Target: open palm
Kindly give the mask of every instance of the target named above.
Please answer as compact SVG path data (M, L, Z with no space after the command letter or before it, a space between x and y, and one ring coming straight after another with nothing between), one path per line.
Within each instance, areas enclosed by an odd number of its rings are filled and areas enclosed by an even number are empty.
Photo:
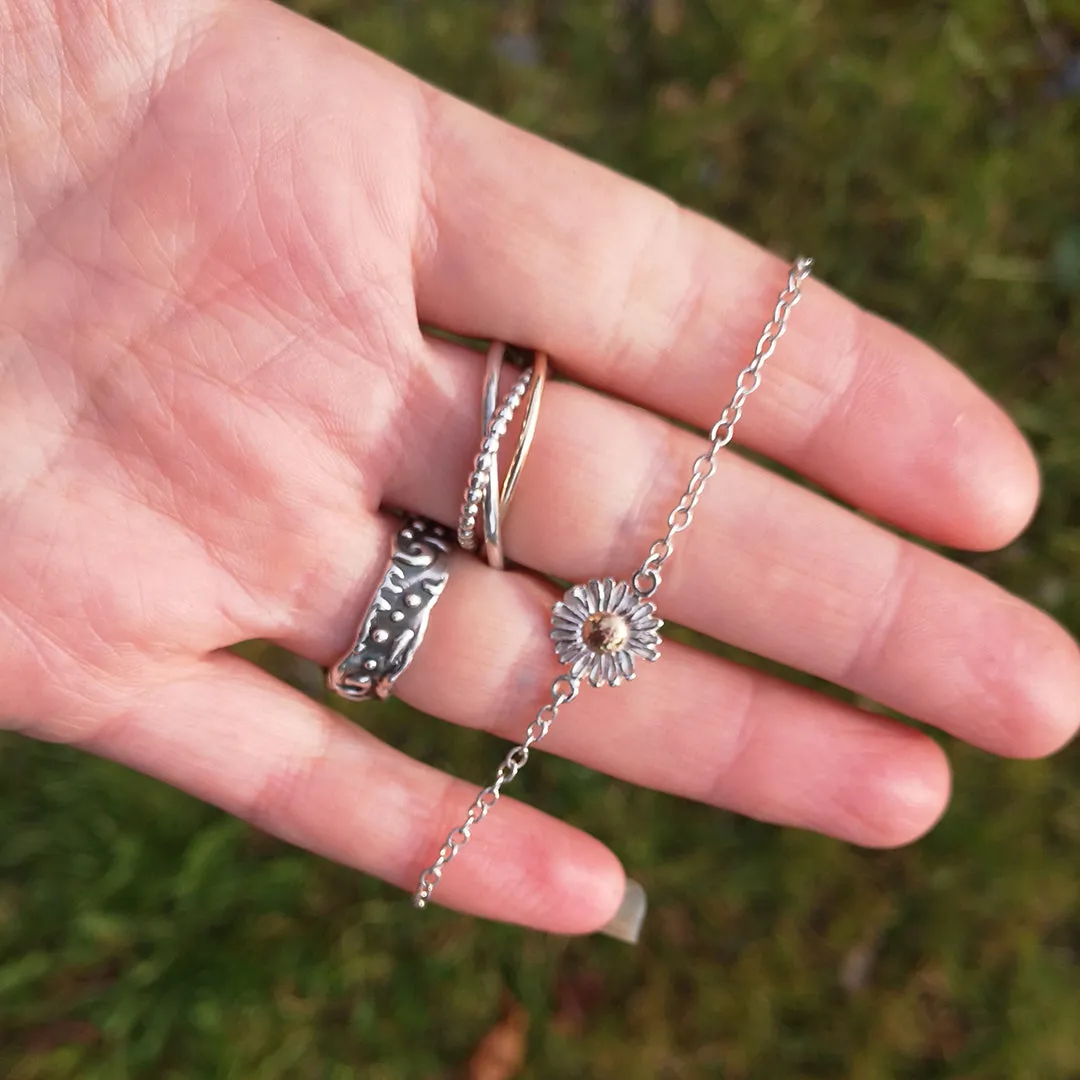
M222 649L259 636L325 664L342 652L383 570L395 506L453 523L476 442L483 361L469 350L423 335L421 324L547 349L570 382L551 385L505 538L519 570L500 574L459 553L423 648L396 688L408 702L451 721L520 736L558 668L545 634L556 578L630 574L661 528L703 440L686 429L715 421L783 281L783 262L651 192L473 110L265 0L229 3L53 4L5 0L0 3L0 154L7 186L0 226L0 717L30 736L73 742L171 782L300 844L410 888L485 776L486 761L466 784L409 759ZM1012 424L961 373L916 341L812 281L738 433L742 441L834 494L834 502L728 452L658 596L664 617L830 680L997 753L1029 757L1059 748L1079 721L1080 665L1074 644L1051 619L869 518L960 548L1000 546L1024 527L1037 495L1036 465ZM948 767L936 744L908 727L672 642L661 663L618 692L584 692L544 745L613 775L753 815L874 846L905 842L931 826L948 798ZM606 848L568 826L508 799L439 889L439 901L481 914L567 932L594 930L619 903L623 871Z

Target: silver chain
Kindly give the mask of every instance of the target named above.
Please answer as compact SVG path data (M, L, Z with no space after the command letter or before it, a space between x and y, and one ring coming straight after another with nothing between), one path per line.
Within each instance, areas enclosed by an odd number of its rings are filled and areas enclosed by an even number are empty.
M547 735L562 706L574 700L580 690L580 679L567 674L559 674L550 685L551 701L542 706L526 730L525 738L510 750L497 770L494 782L480 791L470 808L463 823L449 833L433 864L423 871L413 898L413 905L420 909L424 908L442 876L444 867L453 860L464 845L470 840L472 827L484 819L501 796L502 788L514 779L527 762L531 749Z
M751 362L736 376L736 391L709 434L711 446L695 460L688 485L667 520L668 528L664 537L653 544L645 560L630 583L643 600L653 595L661 584L661 569L673 553L673 538L689 526L705 485L715 472L717 454L730 443L747 398L760 387L760 371L785 332L790 313L801 298L801 286L812 270L813 259L798 257L789 270L786 288L779 294L773 314L758 340ZM415 907L424 908L441 879L443 871L472 837L472 828L485 818L501 796L503 787L514 779L527 762L532 748L546 737L562 706L575 700L581 686L581 678L568 672L556 676L550 687L551 700L540 708L527 729L523 740L509 750L497 771L494 782L479 792L463 822L448 834L434 862L422 872L412 900ZM487 445L497 426L493 424L470 481L466 500L471 511L474 498L477 510L484 483L483 461L485 453L497 452L498 436L492 448ZM530 370L512 390L511 397L524 395ZM466 535L469 513L465 513L461 531Z
M736 391L709 433L711 446L693 462L690 479L685 490L667 519L668 528L664 537L654 542L644 562L632 579L633 588L644 598L652 597L661 583L661 569L673 553L673 538L691 524L694 512L707 482L715 474L717 454L730 443L747 399L760 385L762 367L772 355L780 338L784 335L790 314L801 298L801 285L812 271L813 259L799 256L790 267L786 287L778 296L772 317L765 326L755 348L753 359L736 377Z

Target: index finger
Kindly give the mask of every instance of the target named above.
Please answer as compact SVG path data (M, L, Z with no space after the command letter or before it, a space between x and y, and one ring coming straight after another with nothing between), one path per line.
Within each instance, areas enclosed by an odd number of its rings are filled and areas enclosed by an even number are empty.
M422 91L429 191L415 259L420 317L463 334L504 339L545 349L569 375L679 420L707 428L719 415L785 280L786 263L714 222L679 207L662 195L427 87ZM768 364L767 387L747 412L738 438L867 512L937 542L965 548L993 548L1010 540L1027 524L1039 492L1036 463L1022 436L1003 411L958 370L929 347L812 280L782 349Z

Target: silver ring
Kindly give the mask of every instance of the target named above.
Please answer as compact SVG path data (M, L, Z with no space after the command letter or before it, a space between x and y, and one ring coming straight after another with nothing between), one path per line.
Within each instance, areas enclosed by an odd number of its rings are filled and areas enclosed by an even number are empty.
M501 514L502 510L499 484L498 453L489 457L487 485L481 501L484 542L482 553L489 564L496 569L504 569L504 558L501 536ZM498 392L506 345L501 342L493 342L487 354L481 413L481 439L485 438L495 420L498 407Z
M424 637L431 611L444 589L449 573L450 532L442 526L423 518L413 517L406 519L395 534L390 563L360 625L352 648L327 671L327 687L350 700L386 699L394 682L408 667Z
M478 518L482 518L483 556L494 569L503 569L505 565L501 529L533 440L543 391L548 371L548 359L545 353L533 351L531 362L508 393L501 406L497 408L497 396L502 366L507 346L495 341L489 348L482 396L481 425L482 441L467 488L459 522L459 543L467 550L476 550L480 545ZM516 446L500 491L498 463L498 453L501 441L517 408L525 401L524 415Z
M505 565L501 528L508 511L522 469L532 444L548 368L547 355L541 352L534 352L531 366L532 376L523 402L524 414L517 444L500 492L498 480L498 456L491 458L489 482L483 499L484 557L492 568L503 569ZM505 350L500 342L489 351L483 403L483 427L485 432L495 418L497 392Z

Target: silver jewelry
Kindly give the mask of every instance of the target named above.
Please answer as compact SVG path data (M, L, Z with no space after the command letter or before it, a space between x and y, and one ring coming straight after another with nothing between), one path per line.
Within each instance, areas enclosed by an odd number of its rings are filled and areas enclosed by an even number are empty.
M424 637L430 613L447 582L451 538L447 528L423 518L411 517L405 520L394 536L390 563L359 627L354 645L327 673L327 686L333 691L352 700L383 699L389 696L394 682L409 665Z
M539 414L539 410L545 385L549 372L549 361L546 353L534 350L532 358L533 377L524 400L525 411L517 445L511 459L503 485L500 498L503 517L507 514L523 467L532 445Z
M631 585L608 578L571 588L553 608L551 636L559 662L570 666L571 678L586 679L595 687L604 685L617 686L624 679L630 682L635 676L635 657L653 661L659 658L661 620L655 617L655 605L640 596Z
M476 551L480 545L477 529L477 524L486 491L490 484L492 473L492 464L496 461L502 436L506 433L509 423L532 379L532 367L526 369L511 390L491 421L483 438L480 451L475 459L473 471L470 475L459 520L458 539L460 546L468 551Z
M515 489L533 440L548 369L547 354L536 351L531 366L532 376L524 397L524 414L517 444L500 492L498 477L498 452L490 458L489 477L482 496L481 508L483 519L483 556L493 569L504 569L505 561L502 540L502 524L508 513ZM506 345L497 341L488 351L482 410L482 435L486 436L495 418L498 388Z
M496 411L494 404L497 396L499 377L506 347L502 342L494 342L489 350L484 384L482 410L482 443L469 478L459 519L458 542L465 550L476 551L482 546L478 521L483 514L483 542L485 559L494 567L501 569L504 564L501 537L501 518L507 511L532 441L548 365L546 354L537 352ZM498 482L498 455L501 442L522 399L526 399L526 411L518 441L501 493Z
M662 569L673 552L674 537L689 526L705 485L716 471L716 457L731 441L746 400L760 386L760 372L786 330L788 318L801 297L801 286L812 270L812 259L799 257L789 269L786 286L779 295L773 313L757 343L752 360L737 376L735 393L709 433L710 447L694 461L688 485L668 518L666 535L653 543L644 561L630 581L596 580L570 588L553 608L551 636L559 661L570 666L550 684L551 700L541 706L521 742L508 751L491 784L480 791L462 822L449 833L434 862L421 873L413 898L414 907L426 907L445 869L471 838L473 827L484 819L501 796L502 790L527 763L531 749L547 735L561 707L575 700L585 679L594 686L611 685L634 678L635 659L658 660L661 622L650 599L660 587Z

